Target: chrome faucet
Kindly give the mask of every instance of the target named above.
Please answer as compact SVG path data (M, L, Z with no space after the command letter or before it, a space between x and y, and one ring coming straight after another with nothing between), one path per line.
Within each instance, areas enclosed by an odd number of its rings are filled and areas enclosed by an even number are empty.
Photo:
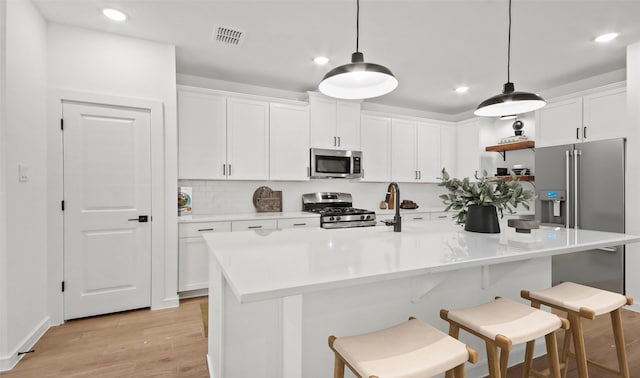
M394 232L401 232L401 227L400 204L400 192L398 184L395 181L389 184L387 193L386 198L386 202L389 202L390 198L390 195L392 187L395 189L395 205L394 228Z

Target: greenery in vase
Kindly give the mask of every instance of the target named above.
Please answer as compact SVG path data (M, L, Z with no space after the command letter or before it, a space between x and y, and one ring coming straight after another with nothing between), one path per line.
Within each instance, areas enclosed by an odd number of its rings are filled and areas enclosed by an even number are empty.
M457 212L452 218L459 224L464 224L466 221L467 210L469 205L474 205L487 206L492 205L496 207L502 217L505 210L511 215L514 211L512 210L521 204L525 209L529 209L529 201L535 198L534 192L528 190L524 190L516 175L512 172L508 180L494 177L487 177L487 172L483 170L483 176L479 177L475 174L476 182L471 182L467 176L461 180L456 178L451 178L443 167L439 185L437 186L444 186L450 192L439 196L447 206L444 211L452 210Z

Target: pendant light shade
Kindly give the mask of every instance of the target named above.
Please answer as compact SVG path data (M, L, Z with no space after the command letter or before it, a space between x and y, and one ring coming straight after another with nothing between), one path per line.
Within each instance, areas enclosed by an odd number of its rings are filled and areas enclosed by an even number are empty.
M358 51L359 35L359 0L357 0L357 26L356 51L352 55L351 63L336 67L327 73L323 78L318 87L319 91L324 94L331 97L343 99L363 99L381 96L394 90L398 86L398 81L389 69L379 64L365 62L363 54Z
M504 88L502 93L492 97L480 103L474 112L476 116L497 117L520 114L536 110L541 108L546 105L546 101L536 94L527 92L516 92L513 84L510 80L510 57L511 35L511 0L509 0L509 16L508 49L507 76L507 83L504 84Z

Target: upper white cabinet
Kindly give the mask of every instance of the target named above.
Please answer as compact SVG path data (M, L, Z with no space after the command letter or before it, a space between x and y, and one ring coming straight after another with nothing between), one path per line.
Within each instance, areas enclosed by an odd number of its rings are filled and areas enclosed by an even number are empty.
M363 156L362 160L363 176L361 181L378 182L389 182L391 179L391 118L387 117L373 115L363 114L361 119L362 125L362 148Z
M267 180L269 176L269 104L266 102L232 98L227 98L227 105L227 178L237 180Z
M185 90L178 90L178 97L178 177L182 179L224 179L226 175L226 97L224 96Z
M475 180L475 175L479 173L480 165L480 147L479 143L480 137L480 120L476 118L471 120L460 123L457 127L457 161L455 173L455 177L461 178L468 177L472 180Z
M616 88L609 90L561 101L550 103L536 112L536 146L540 147L614 138L626 136L626 88Z
M270 152L269 159L271 180L279 180L302 181L309 179L309 106L302 106L279 104L270 104Z
M410 120L392 119L392 180L400 182L435 182L439 174L441 155L440 125L414 121Z
M457 130L456 126L443 125L440 130L440 148L441 158L440 165L438 169L438 177L440 177L442 168L446 168L447 172L453 177L457 177L457 155L458 151Z
M337 149L343 149L360 150L361 146L360 141L360 102L339 101L319 94L309 93L310 113L310 145L313 147Z

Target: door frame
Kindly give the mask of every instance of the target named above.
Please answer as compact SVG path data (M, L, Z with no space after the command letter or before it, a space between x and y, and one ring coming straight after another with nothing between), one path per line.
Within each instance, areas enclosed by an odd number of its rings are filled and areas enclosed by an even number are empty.
M47 240L48 306L52 324L62 324L64 320L64 300L61 285L64 278L64 238L63 215L61 208L64 193L63 162L63 136L60 126L63 102L78 102L110 105L142 109L150 111L151 133L150 137L151 147L151 214L153 218L151 225L151 308L155 309L179 306L177 287L177 251L170 253L172 249L167 247L165 240L167 217L165 205L168 197L165 188L165 128L163 103L161 101L58 89L50 89L48 93L47 122L47 186L47 221L48 227ZM171 280L175 275L176 281L173 285Z

